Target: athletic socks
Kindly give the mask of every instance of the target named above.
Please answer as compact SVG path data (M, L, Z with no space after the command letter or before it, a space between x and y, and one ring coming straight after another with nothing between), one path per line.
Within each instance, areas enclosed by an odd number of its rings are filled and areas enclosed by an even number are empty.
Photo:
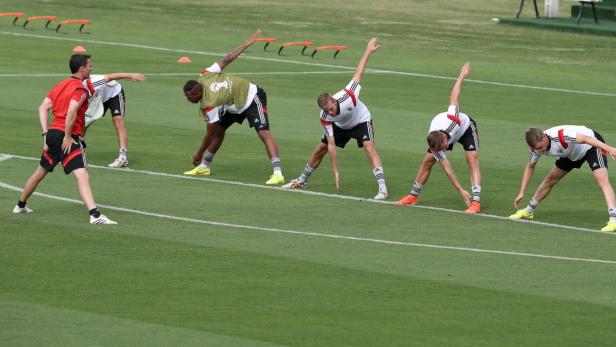
M24 208L26 207L26 202L22 202L20 199L17 204L18 207L23 209Z
M127 148L120 148L119 153L118 159L125 161L127 161Z
M382 167L376 167L373 169L373 173L377 181L379 187L379 191L385 193L387 193L387 188L385 182L384 172Z
M271 160L272 165L274 174L277 174L282 175L281 166L281 162L279 157L272 157Z
M423 186L422 184L416 181L415 181L411 190L409 194L411 195L418 196L420 193Z
M472 189L472 200L478 202L480 202L481 186L472 186L471 191Z
M609 216L609 220L613 222L616 222L616 208L610 208L608 211Z
M303 183L307 182L314 169L308 164L307 163L301 175L299 176L298 181L302 183Z
M101 217L100 216L101 214L99 210L96 207L90 210L89 211L89 215L94 217L95 218Z
M526 208L527 212L531 212L532 213L536 208L539 202L537 202L533 197Z
M206 150L202 162L202 166L209 168L214 158L215 154L216 153L212 153Z

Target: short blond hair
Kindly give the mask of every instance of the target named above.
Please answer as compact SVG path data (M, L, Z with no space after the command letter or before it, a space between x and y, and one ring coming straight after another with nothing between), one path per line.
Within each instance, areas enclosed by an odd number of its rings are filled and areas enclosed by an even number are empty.
M525 132L525 138L527 143L530 147L534 147L538 145L543 139L544 135L544 133L541 129L537 128L528 128Z
M330 94L325 92L319 95L317 99L317 104L318 102L319 107L323 109L332 98Z
M446 135L442 132L438 130L437 130L430 132L427 137L427 140L428 146L431 151L435 151L441 148L443 144L447 139Z

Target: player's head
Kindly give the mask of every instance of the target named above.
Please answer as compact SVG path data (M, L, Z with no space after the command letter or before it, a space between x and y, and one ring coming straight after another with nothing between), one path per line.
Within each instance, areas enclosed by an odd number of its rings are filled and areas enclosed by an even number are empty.
M331 116L335 116L338 112L338 106L336 100L332 98L330 94L328 93L322 93L317 97L317 102L320 108L325 112Z
M429 133L427 137L427 141L429 150L434 152L446 150L448 146L448 142L447 135L441 131L437 130Z
M542 152L547 150L549 143L549 139L541 129L537 128L528 128L525 132L525 138L527 143L532 150Z
M203 88L202 86L198 81L194 80L190 80L185 83L185 84L183 88L184 93L188 101L192 103L198 103L201 99L203 96Z
M69 66L72 74L80 74L84 79L89 77L92 70L92 64L90 55L80 54L75 54L71 56L69 62Z

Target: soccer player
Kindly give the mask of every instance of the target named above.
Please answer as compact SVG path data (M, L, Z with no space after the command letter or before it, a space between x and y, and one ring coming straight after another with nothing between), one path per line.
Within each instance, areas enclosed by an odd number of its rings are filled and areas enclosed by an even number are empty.
M520 190L514 201L515 208L519 210L509 218L513 219L533 219L533 213L539 203L548 196L554 186L574 168L579 168L587 162L598 185L604 195L608 209L609 221L601 230L608 232L616 232L616 199L614 191L609 181L608 170L607 153L616 160L616 148L607 145L600 134L584 126L561 125L543 131L537 128L528 128L525 133L526 141L530 148L530 157L523 174ZM524 196L526 188L533 175L536 163L542 155L560 157L556 160L555 165L543 180L537 189L526 208L519 209L519 204Z
M348 141L355 139L359 147L364 149L371 163L373 173L378 183L378 192L374 199L383 200L389 197L386 185L382 163L374 144L374 134L372 126L371 113L365 105L359 98L361 88L360 83L370 55L380 47L376 38L372 38L368 43L367 47L357 66L354 76L344 89L332 95L325 93L320 94L316 100L321 109L320 118L324 131L321 141L316 147L304 169L301 175L282 188L303 189L307 184L309 177L320 164L325 155L329 153L337 190L340 186L340 181L336 158L336 147L344 148Z
M39 118L42 129L44 146L39 165L27 182L17 204L13 209L13 213L29 213L34 212L26 205L27 199L33 194L39 183L60 163L63 167L66 175L72 173L76 180L80 195L89 212L91 224L118 224L109 219L97 209L90 186L88 173L86 168L87 164L82 136L85 126L85 112L88 107L89 95L95 91L84 88L82 82L89 77L92 69L90 55L76 54L71 57L69 64L72 76L60 82L52 89L39 107ZM50 126L48 126L48 113L50 108L53 112L53 119Z
M91 98L89 106L86 112L86 129L98 119L104 116L107 110L110 109L113 123L117 133L119 148L119 154L117 159L107 166L113 168L119 168L128 167L127 150L128 136L124 121L125 111L125 93L120 83L115 81L119 79L130 79L137 82L141 82L145 79L143 75L138 73L114 73L105 75L93 75L83 82L85 87L94 88L95 92Z
M459 98L463 81L471 72L470 62L466 62L463 66L451 92L450 105L447 112L440 113L434 117L431 123L427 140L429 148L421 164L409 195L405 196L394 204L399 205L418 204L420 191L426 183L430 175L433 165L438 161L452 184L462 198L467 207L465 214L474 214L480 212L481 176L478 157L479 141L476 123L473 119L459 110ZM445 154L446 150L452 150L456 141L463 146L471 175L472 193L472 203L470 199L470 195L460 184Z
M264 90L258 86L243 79L224 73L223 69L234 60L261 35L261 30L257 30L254 34L241 45L229 53L225 57L204 70L198 80L188 80L183 88L186 98L193 103L200 103L201 110L209 124L208 128L212 130L211 134L217 138L222 144L221 134L234 123L241 123L247 118L250 127L254 127L259 137L264 144L273 167L273 172L266 184L275 185L284 183L284 178L282 174L278 148L278 144L270 132L267 105L267 96ZM209 175L211 168L199 165L184 174L190 175ZM216 107L225 107L226 113L216 121L212 121L212 113L216 114L220 111ZM193 165L202 154L206 148L201 147L193 157ZM215 152L207 152L208 158L211 163Z

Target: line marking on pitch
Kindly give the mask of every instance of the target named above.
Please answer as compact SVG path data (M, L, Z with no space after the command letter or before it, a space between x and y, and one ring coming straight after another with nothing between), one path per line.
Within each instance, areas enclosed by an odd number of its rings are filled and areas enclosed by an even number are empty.
M348 74L350 71L337 71L333 70L331 71L300 71L296 72L290 71L283 71L261 72L234 72L233 75L290 75L335 74ZM17 78L32 77L63 77L70 76L66 73L46 73L38 74L0 74L0 78L9 78L13 77ZM145 76L160 76L164 77L169 76L195 76L195 73L141 73Z
M466 252L505 255L570 261L609 264L616 264L616 260L610 260L561 256L557 256L523 252L505 251L475 248L450 246L443 245L396 241L357 237L323 233L264 227L229 223L198 219L169 215L102 204L96 206L111 210L158 218L223 227L239 229L246 229L261 232L269 232L334 239L367 242L381 244L448 250ZM83 201L43 193L35 192L34 195L47 198L76 204L83 205ZM20 188L0 181L0 187L19 192L24 190Z
M14 36L18 36L51 40L55 40L77 42L135 48L154 50L178 53L186 53L209 56L217 56L221 57L226 55L226 53L221 53L191 50L181 49L177 49L119 42L95 40L60 37L22 33L0 31L0 34ZM507 87L549 91L587 95L616 97L616 93L586 91L528 85L466 79L465 82L484 84ZM355 67L309 62L304 62L289 60L242 55L237 59L247 59L285 63L290 64L336 68L355 70ZM458 78L454 77L390 70L366 68L366 72L373 72L407 76L425 78L436 79L455 80Z
M197 177L134 169L128 168L120 169L88 164L88 167L116 172L134 173L155 176L174 178L186 180L193 180L256 188L273 190L306 195L319 196L361 202L366 202L379 204L392 205L393 202L336 194L303 190L294 190L257 184L201 177ZM524 223L556 228L585 232L597 233L603 235L616 237L616 233L608 233L593 229L531 220L513 220L508 217L483 213L472 215L468 218L480 217L493 219L516 223ZM464 214L464 211L445 208L422 205L412 205L399 208L414 208L458 214ZM17 155L0 153L0 156L6 156L13 158L34 161L39 161L39 158L29 157Z

